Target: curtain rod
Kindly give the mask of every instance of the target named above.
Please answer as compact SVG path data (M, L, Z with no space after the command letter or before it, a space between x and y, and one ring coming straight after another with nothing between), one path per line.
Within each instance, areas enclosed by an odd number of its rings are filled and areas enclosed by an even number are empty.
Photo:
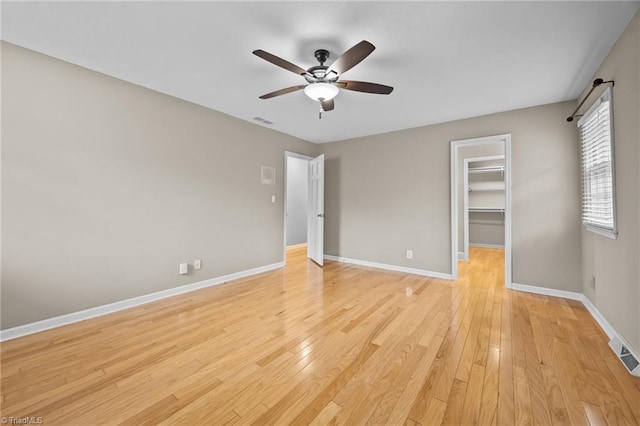
M567 122L571 122L577 117L582 117L582 115L575 115L596 88L602 84L611 83L613 87L615 84L613 80L605 81L600 78L598 78L593 81L593 84L590 90L571 115L566 120Z

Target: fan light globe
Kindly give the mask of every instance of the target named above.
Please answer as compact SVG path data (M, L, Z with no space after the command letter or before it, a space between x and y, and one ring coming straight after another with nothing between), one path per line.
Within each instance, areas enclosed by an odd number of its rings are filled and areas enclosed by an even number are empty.
M321 101L319 100L327 101L333 99L339 92L339 88L331 84L327 83L320 82L318 83L311 83L305 87L304 92L308 97L315 101Z

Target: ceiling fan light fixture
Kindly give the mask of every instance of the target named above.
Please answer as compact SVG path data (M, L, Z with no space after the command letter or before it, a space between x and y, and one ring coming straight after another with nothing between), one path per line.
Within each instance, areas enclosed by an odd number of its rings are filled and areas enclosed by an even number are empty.
M333 99L339 92L339 88L331 84L322 82L312 83L308 85L304 88L304 93L310 98L315 101L327 101Z

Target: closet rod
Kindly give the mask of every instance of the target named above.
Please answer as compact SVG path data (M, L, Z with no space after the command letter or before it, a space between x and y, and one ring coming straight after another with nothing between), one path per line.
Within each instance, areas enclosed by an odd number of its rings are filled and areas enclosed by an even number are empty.
M615 84L613 80L605 81L600 78L598 78L593 81L593 85L587 94L579 104L572 114L567 118L567 122L571 122L578 117L582 117L582 115L578 115L576 114L595 89L602 84L611 83L613 87Z

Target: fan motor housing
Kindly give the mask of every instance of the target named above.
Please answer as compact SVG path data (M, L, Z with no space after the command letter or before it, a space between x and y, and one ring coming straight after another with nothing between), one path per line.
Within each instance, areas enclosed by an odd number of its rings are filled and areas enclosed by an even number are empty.
M314 52L315 57L321 65L311 67L307 70L307 74L303 76L309 83L326 82L330 83L334 82L338 79L338 75L335 72L327 74L328 67L324 65L330 55L329 51L325 49L319 49Z
M305 79L310 83L321 82L334 82L338 79L338 75L332 72L326 74L329 67L322 65L309 68L306 75L304 75Z
M321 65L323 65L329 57L330 55L329 51L325 49L319 49L314 52L315 59L316 58Z

